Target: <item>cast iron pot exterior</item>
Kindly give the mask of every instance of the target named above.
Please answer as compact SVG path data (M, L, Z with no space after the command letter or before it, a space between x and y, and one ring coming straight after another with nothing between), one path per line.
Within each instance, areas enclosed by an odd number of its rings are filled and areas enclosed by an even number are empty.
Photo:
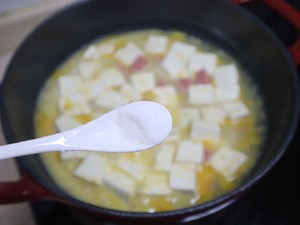
M262 149L262 155L259 159L257 165L243 184L228 194L204 204L175 211L155 213L134 213L107 209L91 205L77 200L70 196L56 184L51 178L37 155L22 157L18 158L19 164L41 188L47 190L49 198L63 202L97 216L103 220L124 223L142 222L150 224L169 223L190 221L204 217L225 207L237 199L271 169L284 153L294 133L297 124L299 109L299 87L295 64L285 48L275 36L261 22L244 10L225 1L219 0L202 1L196 0L128 0L124 1L114 0L100 0L96 1L85 1L72 5L46 20L30 34L18 49L7 69L0 91L0 102L1 118L6 140L10 143L34 138L34 129L33 120L37 96L50 74L69 56L82 46L94 40L111 34L141 29L159 29L180 30L205 40L220 47L235 57L255 82L263 99L267 118L267 130L266 139ZM22 200L30 200L29 197Z

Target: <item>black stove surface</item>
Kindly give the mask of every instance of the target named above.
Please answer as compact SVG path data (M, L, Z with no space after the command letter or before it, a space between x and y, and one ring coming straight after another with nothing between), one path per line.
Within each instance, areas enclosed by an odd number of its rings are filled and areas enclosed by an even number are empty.
M286 153L276 166L272 169L271 173L269 173L244 196L225 210L201 220L190 223L188 225L282 225L300 225L300 205L299 207L300 199L300 131L299 127L297 132ZM35 216L38 225L85 225L90 223L79 220L65 206L58 203L40 202L36 202L31 204L33 212ZM289 45L293 43L297 38L297 31L286 21L272 10L261 3L253 2L242 6L260 18L277 34L284 44ZM300 0L288 0L291 4L300 10ZM299 73L300 75L300 68L298 68Z

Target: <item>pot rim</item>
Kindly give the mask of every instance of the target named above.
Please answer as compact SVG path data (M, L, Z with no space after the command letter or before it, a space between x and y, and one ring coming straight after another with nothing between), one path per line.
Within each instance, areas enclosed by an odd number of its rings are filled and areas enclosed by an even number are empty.
M263 28L264 30L275 43L286 59L290 68L290 74L293 80L293 88L295 95L293 100L294 110L292 117L290 118L289 131L280 145L277 152L271 161L260 172L250 179L243 183L232 191L208 202L198 205L176 210L152 213L146 212L134 212L111 209L93 205L79 200L68 195L65 195L58 186L54 188L45 180L41 180L35 171L26 164L27 156L18 158L17 160L20 165L28 171L31 176L40 184L53 192L58 196L82 208L110 216L137 218L143 217L144 218L160 218L172 216L192 215L205 209L212 210L217 206L221 206L222 204L231 203L236 199L243 194L267 173L272 169L274 165L278 162L285 152L295 133L299 118L300 103L299 80L296 67L290 55L279 39L267 25L266 25L251 13L243 9L223 0L224 5L242 13L251 20L258 26ZM89 3L93 1L80 1L66 7L49 17L30 33L29 35L22 43L15 53L9 65L6 70L5 74L7 74L10 69L13 65L15 56L26 44L26 40L29 39L40 29L58 16L65 13L65 12ZM4 106L0 108L0 114L5 138L10 142L14 141L13 135L10 132L9 125L7 122ZM6 81L6 76L5 76L0 86L0 95L2 99L4 96L2 91ZM3 106L3 102L1 100L0 103Z

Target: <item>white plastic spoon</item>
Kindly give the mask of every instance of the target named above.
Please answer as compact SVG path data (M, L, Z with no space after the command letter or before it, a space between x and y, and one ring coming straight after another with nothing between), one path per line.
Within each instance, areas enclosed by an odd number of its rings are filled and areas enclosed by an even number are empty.
M82 126L60 133L44 137L12 144L0 146L0 159L10 158L19 156L54 151L59 151L82 150L109 152L131 152L143 150L150 148L162 142L170 133L172 126L172 119L168 110L158 103L147 101L141 101L128 104L111 111L96 119Z

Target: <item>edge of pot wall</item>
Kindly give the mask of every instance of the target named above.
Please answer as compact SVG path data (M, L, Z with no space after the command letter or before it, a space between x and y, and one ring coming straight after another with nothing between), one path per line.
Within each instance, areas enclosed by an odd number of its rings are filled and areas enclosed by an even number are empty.
M1 82L7 65L9 62L15 50L25 37L29 34L32 29L48 16L57 10L77 0L34 0L28 1L10 0L5 0L0 3L0 59L0 82ZM0 224L4 224L17 225L21 224L26 225L34 225L35 223L34 218L28 203L19 203L21 204L0 205ZM20 175L14 159L0 160L0 181L11 181L20 179ZM0 123L0 145L6 144L5 143Z

